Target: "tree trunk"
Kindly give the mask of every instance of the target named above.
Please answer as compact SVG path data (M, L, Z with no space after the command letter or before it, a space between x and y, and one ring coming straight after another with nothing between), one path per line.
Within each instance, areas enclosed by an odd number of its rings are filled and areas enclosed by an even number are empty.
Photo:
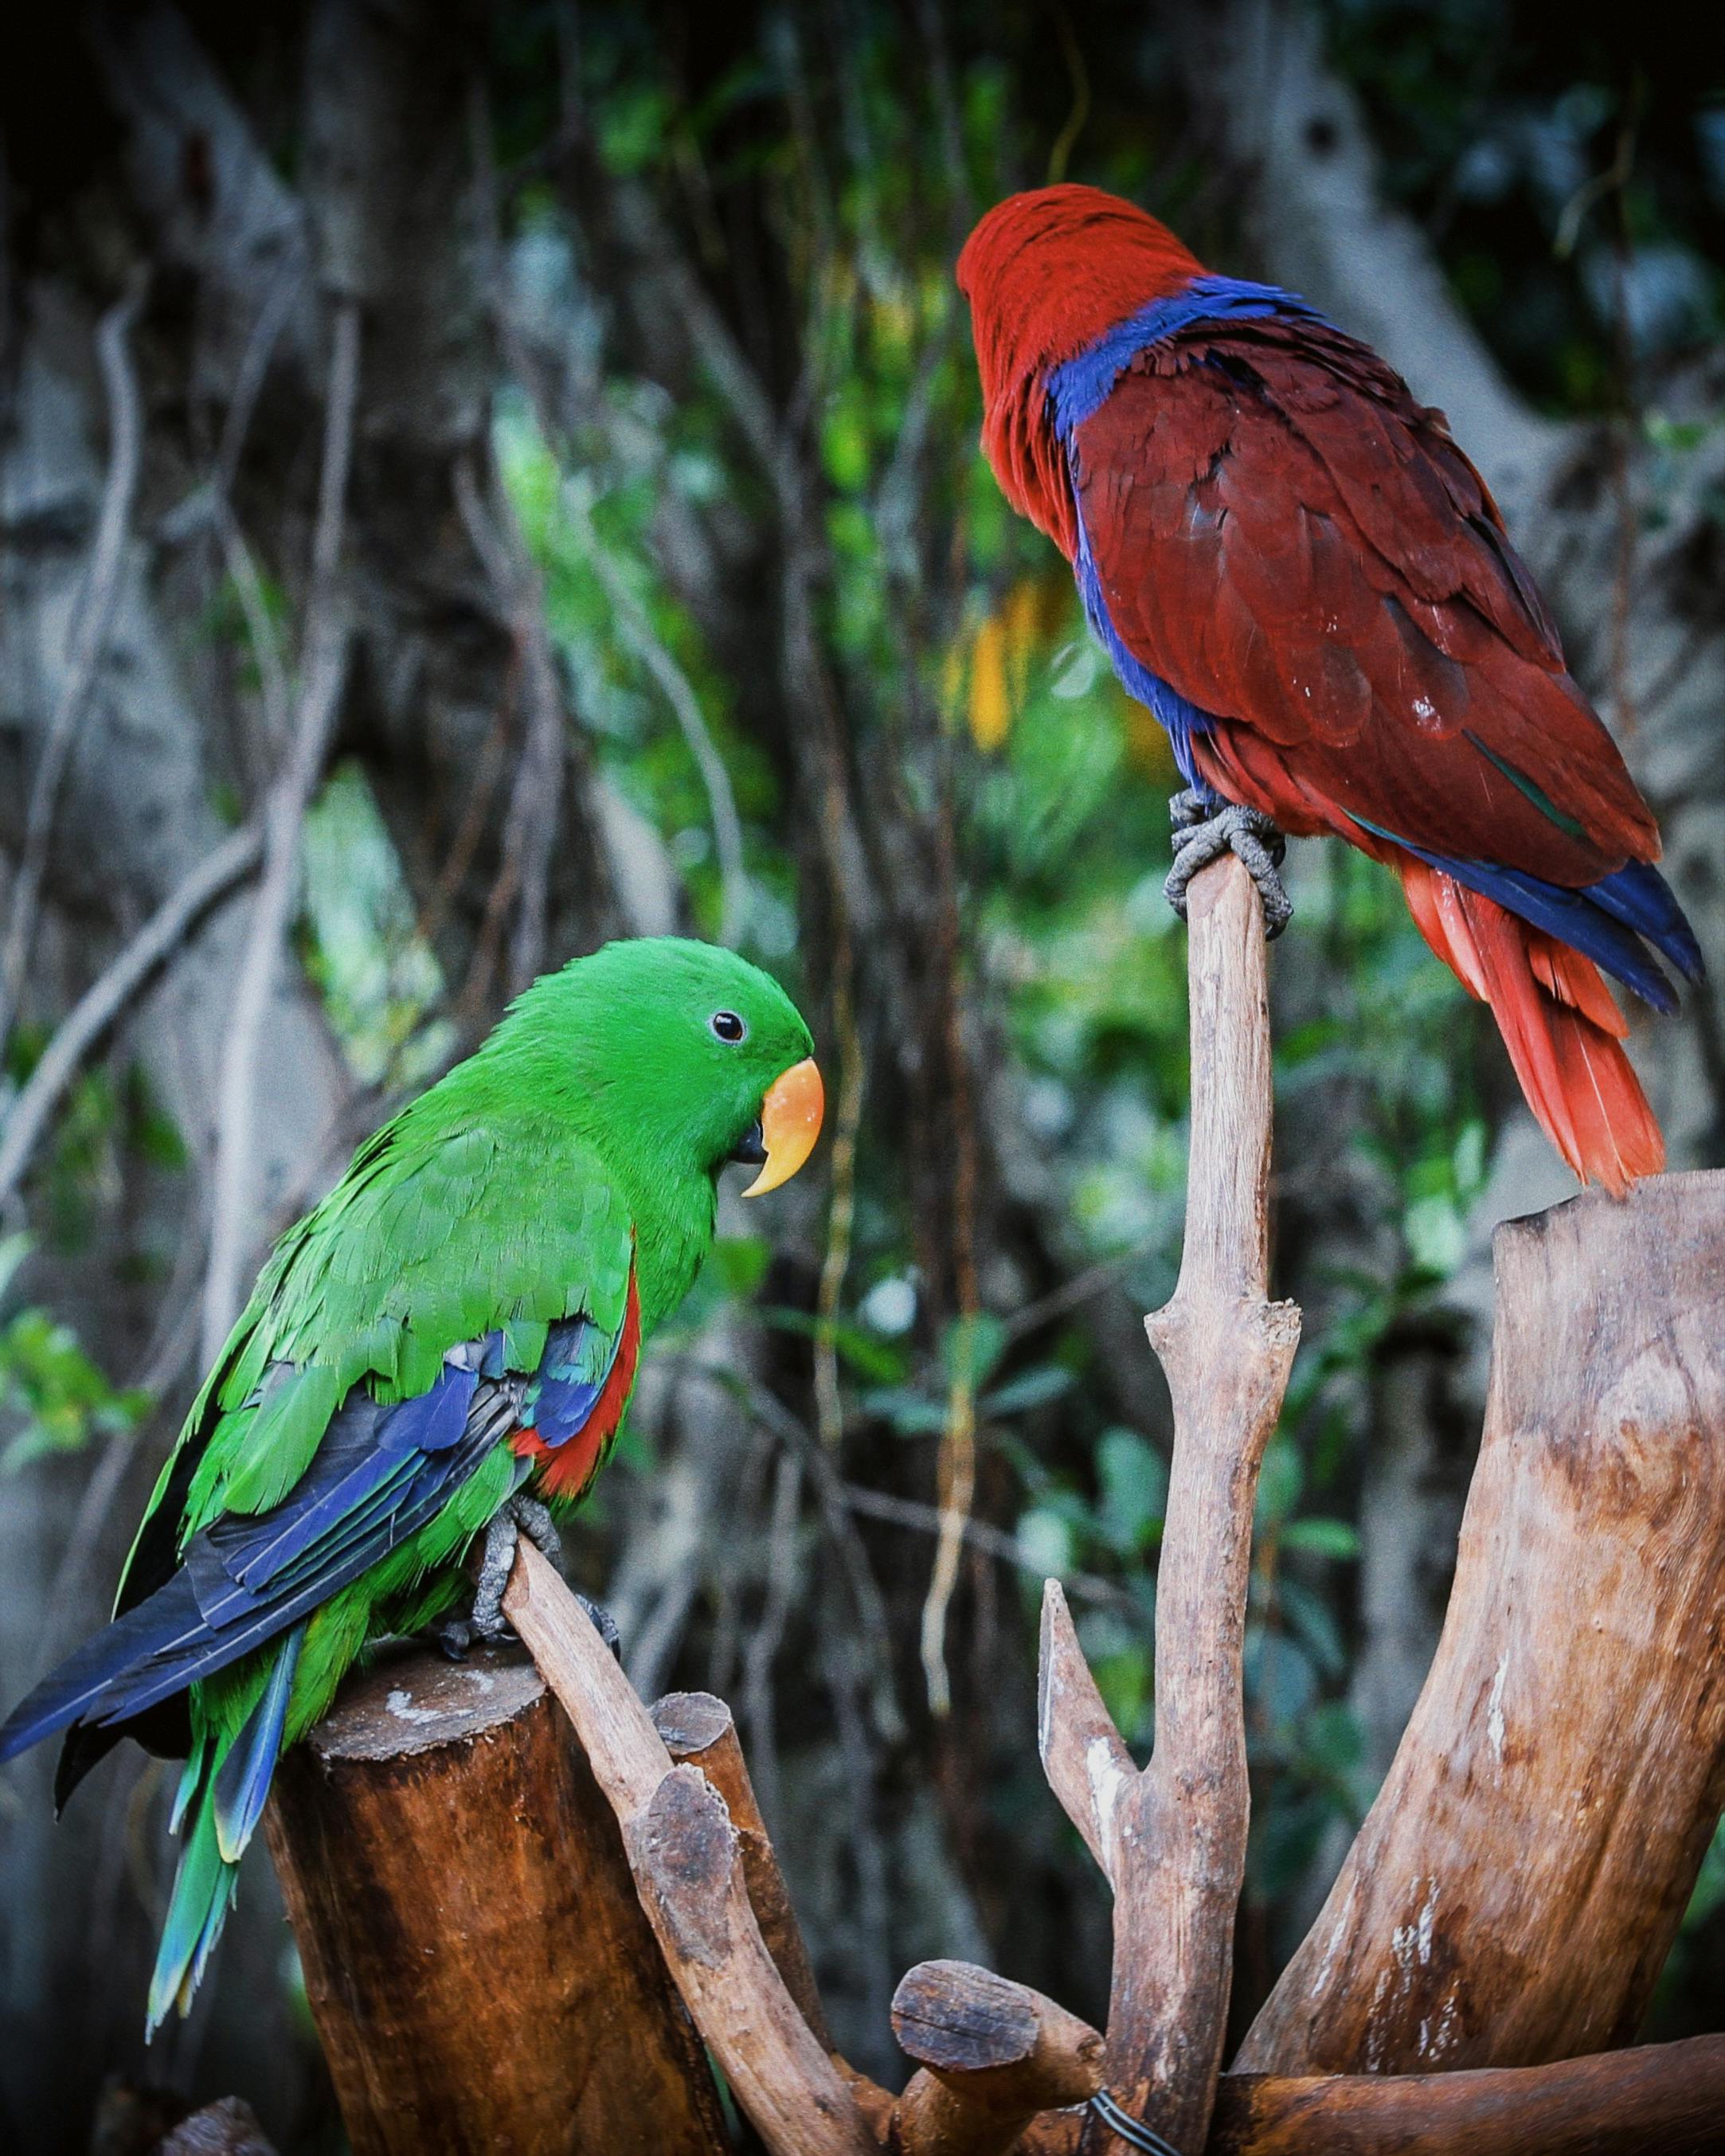
M1484 1439L1463 1527L1450 1609L1435 1663L1389 1774L1318 1919L1249 2033L1236 2066L1255 2072L1405 2071L1540 2063L1630 2042L1676 1929L1725 1794L1725 1173L1648 1180L1621 1202L1595 1194L1497 1231L1497 1327Z
M719 2156L728 2146L711 2075L643 1915L614 1819L560 1710L521 1653L484 1649L455 1666L421 1651L382 1661L347 1686L330 1717L278 1768L269 1836L305 1966L307 1990L356 2156L456 2156L507 2149L533 2156Z

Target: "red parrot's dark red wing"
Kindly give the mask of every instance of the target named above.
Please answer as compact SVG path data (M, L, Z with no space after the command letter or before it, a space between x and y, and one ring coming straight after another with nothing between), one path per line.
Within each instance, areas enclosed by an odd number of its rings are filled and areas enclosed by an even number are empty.
M960 259L985 394L984 446L1009 500L1053 535L1073 564L1087 613L1127 689L1167 726L1188 778L1297 833L1334 832L1397 870L1421 932L1474 994L1490 1003L1532 1109L1576 1172L1619 1191L1663 1162L1661 1134L1622 1047L1625 1028L1601 967L1660 1009L1675 1002L1660 958L1695 979L1704 971L1692 931L1656 869L1658 834L1607 732L1568 674L1556 631L1484 485L1436 413L1419 407L1393 370L1293 295L1209 273L1153 218L1097 190L1064 185L1012 198L983 218Z
M1609 736L1568 674L1553 628L1481 480L1436 414L1417 405L1394 372L1358 343L1319 324L1268 320L1202 326L1143 350L1071 439L1078 504L1112 629L1135 659L1221 724L1199 739L1199 758L1224 793L1263 808L1293 832L1376 830L1445 857L1486 860L1573 890L1658 853L1657 834Z

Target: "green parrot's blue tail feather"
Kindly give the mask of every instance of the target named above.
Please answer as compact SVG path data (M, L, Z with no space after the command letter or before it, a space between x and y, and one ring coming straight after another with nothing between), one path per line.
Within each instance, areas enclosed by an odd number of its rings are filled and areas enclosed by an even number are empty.
M179 1865L150 1989L146 2017L146 2041L152 2037L173 2005L186 2010L221 1930L233 1897L238 1867L224 1860L218 1847L213 1805L207 1799L199 1805Z
M266 1685L223 1760L211 1785L211 1806L219 1852L227 1863L239 1862L261 1817L279 1753L292 1681L305 1627L300 1625L288 1635L278 1653Z
M188 1810L203 1787L207 1744L205 1738L194 1738L178 1782L168 1824L169 1835L177 1836L180 1834Z

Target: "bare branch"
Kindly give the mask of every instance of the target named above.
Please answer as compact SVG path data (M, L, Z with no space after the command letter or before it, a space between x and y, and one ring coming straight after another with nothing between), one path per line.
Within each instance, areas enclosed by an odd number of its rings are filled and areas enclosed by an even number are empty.
M849 1483L839 1484L839 1499L849 1511L917 1532L939 1535L944 1516L938 1507ZM962 1540L983 1553L1038 1578L1044 1578L1044 1568L1012 1533L973 1517L963 1522ZM1141 1622L1148 1622L1145 1608L1125 1587L1091 1572L1074 1571L1064 1574L1061 1584L1078 1600L1117 1610Z
M667 1774L648 1805L624 1823L624 1842L645 1909L693 2020L724 2070L728 2084L773 2156L877 2156L877 2147L853 2096L790 1999L762 1940L747 1897L740 1845L722 1799L698 1768L685 1766Z
M0 1137L0 1205L17 1189L38 1142L85 1055L209 906L251 873L262 854L262 834L255 826L239 831L190 873L149 919L64 1019L5 1118Z
M357 302L342 299L334 307L321 470L298 696L286 764L270 788L264 811L264 873L241 961L219 1084L209 1264L203 1301L203 1356L213 1363L240 1305L251 1240L252 1131L257 1062L261 1038L297 896L300 836L305 813L322 770L346 674L351 624L336 580L358 389L360 326Z
M10 1035L33 945L41 890L61 787L104 654L117 593L141 458L142 408L127 342L147 291L147 272L140 271L99 326L95 342L108 403L110 441L108 473L82 601L71 643L68 670L44 740L32 785L23 847L11 893L10 921L0 962L0 1053Z
M738 1834L750 1902L773 1959L808 2025L825 2048L832 2049L831 2037L795 1908L760 1810L729 1707L712 1694L678 1692L660 1699L652 1709L653 1720L675 1763L698 1767L719 1792Z
M530 559L506 490L499 488L499 518L495 521L481 496L470 459L463 457L455 465L454 488L459 509L502 612L508 617L524 686L525 733L505 820L505 867L493 903L516 903L516 919L510 945L508 980L512 994L526 987L542 968L545 955L550 862L557 836L563 777L563 706L546 625L542 580Z
M1298 1342L1298 1310L1266 1301L1271 1084L1264 926L1255 889L1240 863L1230 858L1204 871L1189 894L1192 1122L1185 1244L1175 1296L1146 1322L1173 1394L1175 1437L1158 1580L1155 1666L1156 1735L1150 1765L1137 1774L1085 1664L1059 1587L1050 1582L1045 1599L1039 1746L1050 1783L1115 1887L1114 1959L1108 2032L1110 2092L1122 2110L1188 2152L1203 2148L1220 2064L1249 1813L1243 1705L1244 1617L1257 1476ZM1081 2145L1100 2148L1108 2129L1093 2121Z
M1358 2074L1286 2077L1235 2073L1222 2077L1209 2156L1466 2156L1466 2152L1512 2151L1522 2156L1676 2156L1725 2146L1725 2035L1716 2035L1562 2060L1547 2066L1417 2074Z
M707 798L721 879L721 911L719 941L735 947L747 921L748 895L742 829L729 778L687 675L655 631L646 611L612 558L593 523L586 497L578 485L566 484L561 501L576 539L614 611L619 629L669 702L697 767Z
M1122 1796L1137 1785L1138 1770L1106 1710L1076 1637L1060 1583L1051 1578L1045 1584L1039 1673L1038 1740L1040 1757L1051 1788L1106 1876L1117 1886L1117 1840Z

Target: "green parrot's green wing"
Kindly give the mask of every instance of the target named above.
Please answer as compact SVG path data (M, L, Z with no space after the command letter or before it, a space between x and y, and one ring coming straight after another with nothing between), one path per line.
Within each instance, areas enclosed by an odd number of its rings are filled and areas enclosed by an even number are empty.
M506 1141L483 1122L439 1128L410 1110L367 1144L328 1199L282 1238L198 1396L153 1494L123 1580L118 1609L130 1609L169 1577L189 1536L227 1514L264 1512L280 1502L304 1475L333 1415L357 1383L385 1405L423 1394L436 1382L449 1352L501 1329L506 1368L531 1372L549 1324L580 1312L606 1335L621 1334L629 1291L634 1242L626 1202L592 1149L547 1132L538 1144L515 1129Z

